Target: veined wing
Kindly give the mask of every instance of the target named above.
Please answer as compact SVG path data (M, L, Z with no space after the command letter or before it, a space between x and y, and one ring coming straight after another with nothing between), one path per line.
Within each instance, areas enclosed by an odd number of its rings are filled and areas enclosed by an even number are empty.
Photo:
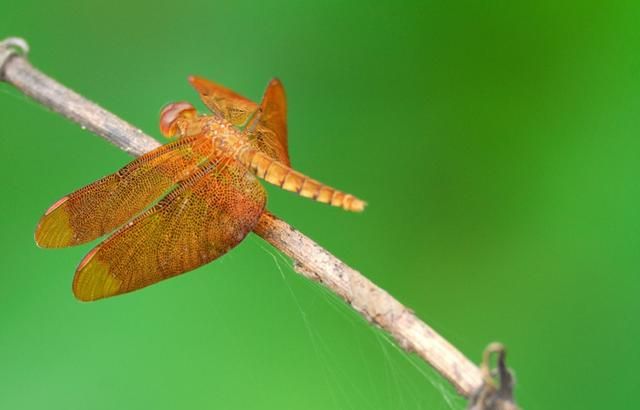
M140 157L115 173L105 177L63 198L50 207L40 221L35 233L35 240L39 246L50 248L64 247L81 244L95 239L114 230L142 211L171 188L177 182L185 178L195 171L198 165L208 158L212 153L211 139L202 136L195 136L181 139L158 148Z
M245 124L249 117L255 113L259 107L257 104L227 88L201 77L195 76L189 76L189 81L199 94L204 104L214 113L221 116L234 125L239 126Z
M266 89L260 106L260 110L247 128L250 129L254 128L255 140L251 142L257 149L284 164L290 167L290 162L288 153L287 130L287 115L286 98L283 85L278 79L271 80Z
M199 94L205 105L213 112L236 126L242 126L248 122L246 129L251 138L249 142L258 150L285 164L290 165L288 153L287 132L287 116L286 97L282 83L277 79L271 80L266 89L260 105L222 86L201 77L190 76L189 81Z
M74 295L81 300L89 301L133 291L196 268L215 259L237 245L253 229L264 209L266 198L264 190L256 178L234 159L226 158L215 164L211 164L199 169L156 205L136 218L132 223L122 228L90 252L78 267L73 284Z

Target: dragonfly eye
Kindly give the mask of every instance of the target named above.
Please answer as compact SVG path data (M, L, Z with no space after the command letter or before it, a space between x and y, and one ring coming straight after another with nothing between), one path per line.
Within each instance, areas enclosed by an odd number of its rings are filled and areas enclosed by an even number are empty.
M160 130L164 136L170 138L175 136L178 132L180 127L179 120L184 120L194 118L196 115L196 110L193 105L187 102L175 102L167 105L163 108L160 114Z

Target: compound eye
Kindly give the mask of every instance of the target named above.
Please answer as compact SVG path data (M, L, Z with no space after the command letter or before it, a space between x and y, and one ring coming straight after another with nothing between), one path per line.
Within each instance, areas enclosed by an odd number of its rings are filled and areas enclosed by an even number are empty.
M194 106L187 102L175 102L167 105L161 110L160 117L160 129L162 134L166 137L170 138L175 136L178 131L178 120L194 118L196 115L196 110Z

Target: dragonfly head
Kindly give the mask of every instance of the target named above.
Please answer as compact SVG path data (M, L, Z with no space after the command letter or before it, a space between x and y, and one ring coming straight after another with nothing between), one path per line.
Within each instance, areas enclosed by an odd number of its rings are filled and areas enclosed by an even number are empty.
M178 136L182 136L186 133L190 120L196 117L197 113L195 107L190 103L182 101L168 104L161 110L160 117L160 128L161 132L165 137L170 138Z

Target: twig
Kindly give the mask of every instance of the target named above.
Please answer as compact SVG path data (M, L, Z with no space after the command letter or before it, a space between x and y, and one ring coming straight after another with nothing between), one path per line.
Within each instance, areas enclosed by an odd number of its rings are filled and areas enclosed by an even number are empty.
M468 410L518 410L518 406L515 404L513 396L514 378L511 372L506 366L506 351L504 346L500 343L492 343L484 350L482 363L480 368L483 375L484 382L482 388L477 391L470 399ZM490 364L492 355L497 355L497 368L492 370ZM498 380L494 378L496 375Z
M324 285L343 299L365 318L390 333L402 348L409 352L414 352L432 366L455 387L460 394L468 398L478 391L483 384L483 379L480 369L447 341L389 294L288 224L267 211L262 216L254 232L294 260L295 270L306 277ZM19 50L22 46L19 41L6 39L0 46L0 79L10 83L32 98L107 140L131 155L138 156L160 146L158 142L138 129L48 77L33 67Z

